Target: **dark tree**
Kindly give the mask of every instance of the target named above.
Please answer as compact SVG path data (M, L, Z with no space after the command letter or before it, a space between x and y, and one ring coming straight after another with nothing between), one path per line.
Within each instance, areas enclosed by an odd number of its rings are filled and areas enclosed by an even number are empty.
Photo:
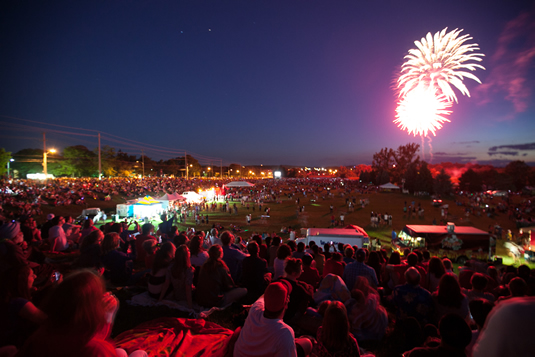
M389 174L396 163L395 154L393 150L389 148L384 148L379 152L373 155L372 167L375 172L377 172L377 177L378 181L377 184L381 184L382 181L387 175L390 179Z
M390 182L390 177L388 171L381 171L376 177L376 185L381 185Z
M136 160L136 156L132 155L128 155L128 153L119 150L116 156L115 164L116 164L115 170L119 176L129 176L131 175L135 165L137 165Z
M412 163L419 163L420 158L416 153L418 152L420 145L414 143L411 143L397 147L399 148L394 152L395 161L395 166L390 170L391 181L399 183L402 177L404 176L405 172Z
M432 175L428 167L428 164L424 161L420 162L415 162L411 163L405 172L404 176L405 180L404 189L408 190L411 194L415 192L420 192L433 193L433 180Z
M459 185L461 190L465 191L474 192L480 192L482 189L482 180L479 174L471 169L469 169L461 175Z
M6 152L4 148L0 148L0 176L7 174L7 164L12 157L11 152Z
M367 184L371 183L372 182L374 178L372 176L372 171L364 171L360 173L359 179L362 183Z
M527 184L530 171L530 167L523 161L517 160L518 161L513 161L508 164L504 169L505 173L509 175L513 179L513 183L515 187L516 191L521 191Z
M503 172L497 174L495 178L495 185L492 189L501 190L509 190L513 191L515 190L515 186L513 180L513 178L507 174Z
M428 164L424 161L422 162L421 162L418 174L417 187L417 192L425 192L430 194L433 193L433 178L431 173L428 167Z
M19 151L12 155L15 160L11 168L18 170L18 178L26 178L27 174L36 173L43 173L43 167L42 165L43 161L43 149L32 149L28 148Z
M397 150L395 151L389 148L384 148L379 152L373 155L372 167L377 173L378 182L382 180L385 176L384 172L388 173L389 181L399 183L404 176L406 171L411 164L419 162L419 156L416 154L420 146L414 143L410 143L405 145L399 146Z
M117 171L115 170L116 164L116 154L114 148L106 145L101 148L101 168L103 176L113 177L117 175ZM96 149L95 152L98 157L98 149Z
M497 184L498 175L499 175L498 171L493 168L491 169L485 170L480 172L479 174L482 180L482 184L486 187L483 188L489 190L491 189L495 189Z
M444 169L442 169L438 175L436 177L434 181L434 193L442 196L446 196L451 194L452 192L452 188L453 188L450 175L446 174Z
M50 167L49 171L57 176L68 176L85 177L98 175L98 154L89 150L84 145L68 146L63 151L63 156L62 160L58 160L58 165L55 167ZM50 155L49 157L53 160L54 156Z
M416 190L417 192L418 174L418 168L416 163L411 163L413 164L409 165L405 172L404 176L405 182L403 187L404 189L409 191L410 194L413 194Z

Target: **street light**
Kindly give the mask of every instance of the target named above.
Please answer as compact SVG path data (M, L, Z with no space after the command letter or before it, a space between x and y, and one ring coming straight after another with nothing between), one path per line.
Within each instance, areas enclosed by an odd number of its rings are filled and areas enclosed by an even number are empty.
M55 153L56 151L55 149L51 149L47 151L45 150L43 153L43 165L45 178L45 182L47 179L47 157L48 153Z
M7 165L7 176L9 180L10 177L10 162L14 162L15 160L12 158L8 160Z

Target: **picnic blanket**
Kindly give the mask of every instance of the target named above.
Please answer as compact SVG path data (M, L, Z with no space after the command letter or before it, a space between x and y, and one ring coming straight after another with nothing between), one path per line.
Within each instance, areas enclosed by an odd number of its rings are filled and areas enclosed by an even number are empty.
M189 313L191 317L198 318L206 318L213 312L222 310L231 305L230 304L226 306L222 307L215 307L208 309L200 306L195 303L194 302L193 309L190 309L185 302L179 302L172 300L166 299L159 301L149 296L148 292L144 292L133 296L131 300L127 300L127 304L134 306L144 306L148 307L159 306L166 306L173 309L177 309Z
M138 349L143 350L151 357L213 356L217 357L221 357L225 356L233 331L222 327L214 323L201 319L195 319L173 318L165 317L143 323L133 329L123 332L114 339L116 347L125 349L129 354Z

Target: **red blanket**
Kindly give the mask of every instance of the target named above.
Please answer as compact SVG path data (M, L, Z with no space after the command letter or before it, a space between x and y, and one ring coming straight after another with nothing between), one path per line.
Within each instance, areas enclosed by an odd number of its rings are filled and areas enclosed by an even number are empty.
M138 349L146 351L149 356L167 357L196 356L224 356L226 352L227 346L233 331L219 326L219 325L200 319L168 318L160 318L143 323L131 330L123 332L115 338L116 347L125 349L129 354Z

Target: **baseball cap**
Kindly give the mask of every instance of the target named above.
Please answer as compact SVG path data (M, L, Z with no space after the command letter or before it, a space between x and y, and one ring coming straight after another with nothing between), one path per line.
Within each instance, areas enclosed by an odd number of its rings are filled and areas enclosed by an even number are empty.
M272 283L266 288L264 295L265 309L271 312L276 312L282 310L286 305L289 296L292 290L291 284L287 280L282 279L282 280Z
M47 215L47 220L51 220L56 216L52 213L51 213Z

